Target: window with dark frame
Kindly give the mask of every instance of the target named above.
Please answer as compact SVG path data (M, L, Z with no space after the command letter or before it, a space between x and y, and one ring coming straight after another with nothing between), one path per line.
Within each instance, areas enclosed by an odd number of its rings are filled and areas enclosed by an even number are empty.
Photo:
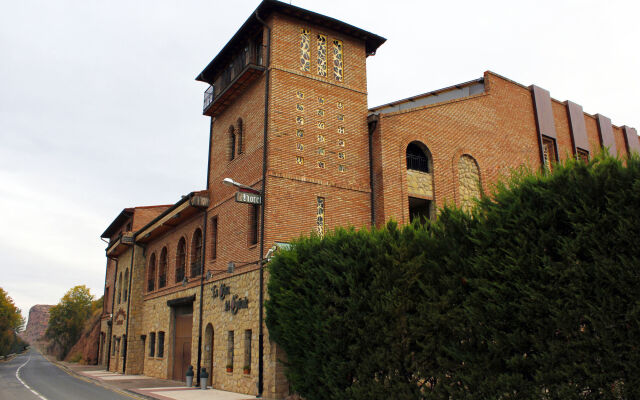
M118 284L118 288L117 303L120 304L122 299L122 271L119 275Z
M406 155L406 162L408 170L413 170L422 172L429 173L429 161L427 156L417 143L412 142L407 146Z
M242 118L238 118L237 123L237 127L236 131L237 131L236 135L237 147L237 154L239 155L243 153L243 122Z
M234 160L236 153L236 136L234 128L232 124L229 128L229 146L230 156L229 160L231 161Z
M586 164L589 160L589 152L585 150L578 148L576 152L576 157L580 160L584 161Z
M244 345L244 361L243 370L249 369L250 371L251 365L251 360L252 356L251 352L252 332L252 330L245 330Z
M217 255L217 249L218 227L218 217L216 216L211 218L211 259L216 259Z
M151 332L150 334L149 332L149 357L153 357L155 356L156 336L155 332Z
M543 166L547 171L552 172L553 170L553 165L557 162L556 151L555 140L545 136L543 136L542 139L543 161Z
M251 204L249 205L248 238L248 244L253 245L257 244L258 240L258 231L259 215L260 205Z
M165 332L161 331L159 332L158 333L158 340L157 357L161 359L164 355L164 346L165 336Z
M419 198L413 197L409 197L409 210L410 222L418 221L420 223L424 223L430 219L430 215L431 201L426 199Z
M117 336L113 335L111 349L112 350L112 354L110 355L114 356L116 352L116 337Z
M152 292L155 288L156 266L156 257L155 253L153 253L150 258L148 274L148 283L147 290L148 292Z
M190 274L192 278L197 276L201 274L202 268L202 245L203 247L202 238L202 232L199 227L194 233L192 241L191 269Z
M124 278L124 282L123 293L124 293L123 297L123 301L126 302L127 302L128 296L129 276L129 270L127 269L126 268Z
M227 367L233 368L234 362L234 331L228 331L227 355Z
M162 288L166 286L167 280L167 249L168 248L164 247L161 252L160 260L159 265L159 269L158 288Z
M183 236L179 241L177 249L176 261L175 278L175 282L178 283L184 280L185 276L186 262L186 241Z

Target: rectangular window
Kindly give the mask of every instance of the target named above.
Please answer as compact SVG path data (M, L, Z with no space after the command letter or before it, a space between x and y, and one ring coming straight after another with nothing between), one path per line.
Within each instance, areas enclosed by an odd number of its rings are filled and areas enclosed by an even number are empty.
M578 148L576 153L576 157L580 160L584 161L585 163L589 161L589 152L585 150Z
M232 369L233 369L234 361L234 331L228 331L227 355L227 369L231 368Z
M115 355L116 351L116 337L117 336L113 335L111 347L112 356Z
M164 348L165 336L165 332L160 331L159 333L158 331L158 342L157 357L162 358L164 355Z
M319 34L317 36L317 72L319 76L326 77L327 75L327 63L326 59L327 53L327 36Z
M553 139L543 136L542 141L543 139L543 166L547 171L552 172L553 170L553 163L557 162L556 153L555 142Z
M153 357L155 356L156 336L155 332L151 332L150 334L149 332L149 357Z
M211 259L216 259L217 255L217 249L218 227L218 217L216 216L211 218L211 230L212 234L211 239Z
M310 30L302 28L300 30L300 70L307 72L310 71Z
M410 222L418 221L420 223L424 223L430 219L430 212L431 204L430 200L423 199L419 198L409 197L409 210Z
M252 334L252 330L245 330L244 345L244 362L243 369L244 373L249 374L251 367L251 354Z
M249 223L248 236L248 241L249 245L253 245L257 244L258 240L258 234L259 212L260 208L259 205L249 205L249 218L248 225Z
M317 234L321 237L323 237L325 232L325 199L322 197L317 197L317 222L316 226L317 230Z
M338 40L333 40L333 65L334 79L337 81L343 81L343 45L342 41Z
M121 354L123 357L126 352L126 350L127 344L126 335L123 335L121 339L122 339ZM120 341L120 339L117 340Z

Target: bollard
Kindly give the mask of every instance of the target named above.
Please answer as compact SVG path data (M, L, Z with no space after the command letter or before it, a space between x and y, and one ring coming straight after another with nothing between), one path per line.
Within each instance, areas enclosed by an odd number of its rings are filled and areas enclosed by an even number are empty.
M208 379L209 375L206 371L206 368L202 368L200 375L200 383L201 389L206 390L207 388Z
M186 373L186 386L188 387L192 387L194 374L193 370L193 366L189 365L188 369Z

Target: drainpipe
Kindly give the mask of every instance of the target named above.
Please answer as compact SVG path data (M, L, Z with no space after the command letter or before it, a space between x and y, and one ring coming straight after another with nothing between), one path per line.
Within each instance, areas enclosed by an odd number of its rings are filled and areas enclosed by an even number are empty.
M266 191L267 155L267 145L269 100L270 62L271 28L258 16L258 9L255 13L256 18L267 30L267 43L265 68L266 66L265 89L264 123L263 144L263 158L262 187L261 191L262 195L261 220L260 236L259 257L259 280L259 318L258 377L258 392L257 397L262 397L264 384L264 334L263 330L264 312L264 251L265 237L264 239L265 225Z
M113 328L113 319L115 304L115 297L117 282L118 262L118 258L113 258L116 262L114 273L114 278L113 282L114 282L112 297L111 317L110 318L111 326L110 324L108 343L109 343L108 347L107 360L107 371L109 371L111 355L112 338Z
M132 252L130 266L129 271L129 284L127 300L127 311L125 333L125 341L123 341L124 348L123 361L123 374L127 373L126 372L126 365L128 349L129 333L128 335L129 327L130 308L131 300L131 289L133 278L133 271L134 265L135 251L136 245L134 240L132 247Z
M203 313L203 298L204 276L204 269L206 252L207 218L207 209L205 209L203 219L203 233L202 238L201 261L200 295L199 320L198 350L197 359L197 382L196 386L200 385L200 377L202 354L202 335ZM213 373L210 370L209 373Z
M369 152L369 167L370 187L371 193L370 197L371 215L371 228L375 227L375 206L374 202L375 198L374 187L373 161L373 147L372 142L373 138L373 134L377 127L379 116L375 115L371 119L368 124L369 136L368 140Z

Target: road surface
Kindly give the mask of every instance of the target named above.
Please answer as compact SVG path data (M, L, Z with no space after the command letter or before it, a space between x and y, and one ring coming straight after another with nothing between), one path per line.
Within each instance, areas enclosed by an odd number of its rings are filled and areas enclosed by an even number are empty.
M0 400L131 400L132 397L124 396L107 389L74 377L48 361L36 350L32 349L27 352L14 358L10 361L0 363Z

